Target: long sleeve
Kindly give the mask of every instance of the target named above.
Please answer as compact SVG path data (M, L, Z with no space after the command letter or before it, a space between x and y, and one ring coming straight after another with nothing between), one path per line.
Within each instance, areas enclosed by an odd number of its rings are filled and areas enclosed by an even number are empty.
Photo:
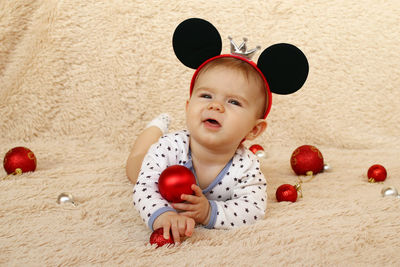
M228 229L244 225L252 224L256 221L264 218L267 203L266 186L266 181L260 169L259 162L256 158L245 155L232 163L232 166L225 176L212 191L208 192L214 195L210 201L211 209L211 215L209 223L206 228ZM222 200L221 190L230 191L230 197Z
M186 137L185 131L180 133L167 135L160 138L159 142L151 146L143 161L136 185L134 186L133 197L133 203L143 220L148 226L150 229L154 230L152 226L156 218L165 212L170 211L175 211L172 207L169 202L164 199L160 194L158 190L158 180L161 173L169 166L176 164L185 164L185 154L187 154L186 141L181 138L183 133Z

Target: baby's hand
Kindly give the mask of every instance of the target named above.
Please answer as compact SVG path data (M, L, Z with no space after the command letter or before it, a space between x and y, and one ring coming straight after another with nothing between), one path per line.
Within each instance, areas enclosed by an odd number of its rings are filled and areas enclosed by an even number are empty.
M170 230L171 230L174 242L178 245L180 242L180 236L191 236L193 232L195 225L195 221L191 218L182 215L172 211L169 211L162 214L154 221L153 225L153 229L163 228L163 237L168 240L170 235Z
M186 201L188 203L175 203L171 205L176 209L183 210L180 214L194 219L198 223L205 225L208 224L209 219L210 215L210 205L208 199L204 195L200 187L194 184L193 184L191 188L195 193L195 195L182 194L181 199Z

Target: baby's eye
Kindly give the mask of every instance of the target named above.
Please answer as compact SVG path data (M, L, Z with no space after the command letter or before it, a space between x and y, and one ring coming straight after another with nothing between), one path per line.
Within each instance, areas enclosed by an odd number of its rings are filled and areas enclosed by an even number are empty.
M236 100L232 99L228 101L228 103L239 106L242 106L240 102Z
M212 98L210 94L209 94L204 93L200 95L201 98L205 98L210 99Z

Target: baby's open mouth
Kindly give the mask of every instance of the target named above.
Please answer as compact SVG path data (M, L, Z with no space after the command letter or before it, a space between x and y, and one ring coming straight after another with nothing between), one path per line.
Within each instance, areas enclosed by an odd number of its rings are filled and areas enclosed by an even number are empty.
M203 121L209 125L216 127L220 127L221 125L217 120L213 119L205 119L207 120Z

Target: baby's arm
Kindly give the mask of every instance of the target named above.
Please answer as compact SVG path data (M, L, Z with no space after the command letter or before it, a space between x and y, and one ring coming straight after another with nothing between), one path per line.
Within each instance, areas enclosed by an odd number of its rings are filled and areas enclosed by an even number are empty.
M231 199L226 201L216 201L210 200L211 210L210 220L207 226L209 228L228 229L239 226L251 224L260 219L264 218L267 203L266 186L266 181L263 174L261 173L258 160L253 160L248 167L237 180L237 182L234 186Z
M169 163L166 141L161 138L158 143L155 144L150 147L149 151L143 160L142 167L139 173L138 180L134 188L133 203L138 211L143 220L148 226L150 229L154 230L153 225L158 216L168 211L177 212L160 194L158 190L158 178L163 170L168 167Z

